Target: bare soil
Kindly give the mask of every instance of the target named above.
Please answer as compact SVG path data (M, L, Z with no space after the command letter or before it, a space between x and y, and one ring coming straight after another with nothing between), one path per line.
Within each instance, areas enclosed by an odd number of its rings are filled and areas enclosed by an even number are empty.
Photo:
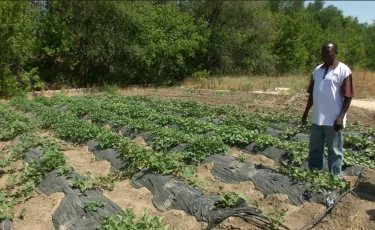
M65 151L63 151L64 155L65 155L70 166L77 172L82 175L85 175L87 171L92 177L103 176L107 176L110 172L111 164L107 161L95 161L95 155L92 153L88 151L88 147L86 146L82 146L84 147L79 147L71 148L71 150Z
M275 161L265 156L260 154L256 154L252 155L252 154L245 153L239 149L235 147L229 149L229 154L230 154L235 157L246 156L246 161L254 164L261 165L271 168L275 168Z
M64 193L55 193L49 196L42 194L36 194L31 198L23 203L16 206L15 210L16 216L13 220L14 230L31 230L35 229L42 230L53 230L55 229L52 222L52 215L64 197ZM22 217L20 217L20 213L24 213Z
M274 93L259 93L239 91L231 92L228 90L221 90L219 95L216 90L210 90L204 89L194 92L187 88L177 88L160 88L156 89L138 88L133 88L120 91L120 94L125 95L147 95L164 99L170 99L172 98L184 100L192 100L201 103L212 105L231 104L236 105L249 112L260 111L280 111L302 116L304 110L307 102L308 95L303 93L292 93L288 94L284 92ZM373 99L368 99L364 100L353 100L352 106L349 109L347 117L348 122L353 123L358 120L361 124L368 124L370 127L375 128L375 113L373 109L374 101Z

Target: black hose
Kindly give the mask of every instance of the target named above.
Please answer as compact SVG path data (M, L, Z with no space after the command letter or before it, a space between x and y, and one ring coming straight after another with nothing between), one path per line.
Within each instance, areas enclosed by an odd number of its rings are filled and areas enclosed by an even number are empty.
M334 204L329 207L321 214L313 218L301 228L298 230L304 230L311 225L315 226L317 224L330 212L331 212L336 205L349 193L353 191L358 185L360 182L362 178L362 175L365 169L366 168L363 168L358 176L358 177L354 186L346 191L336 200Z

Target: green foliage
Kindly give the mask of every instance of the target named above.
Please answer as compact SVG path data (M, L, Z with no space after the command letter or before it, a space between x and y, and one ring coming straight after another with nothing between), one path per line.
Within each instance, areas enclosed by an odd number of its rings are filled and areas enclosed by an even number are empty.
M300 181L308 182L311 183L310 191L314 191L321 192L325 189L340 189L344 190L346 187L346 183L344 179L339 175L333 175L327 172L323 172L316 170L312 171L298 167L292 166L288 166L281 164L278 170L281 173L289 176Z
M114 184L110 177L104 177L100 176L93 178L91 177L89 173L87 173L86 176L86 178L79 178L77 177L72 180L72 185L77 188L82 192L84 192L84 191L96 188L106 190L112 191L114 188Z
M191 77L194 79L199 80L207 79L210 75L210 72L206 70L201 70L203 71L198 71L193 73Z
M273 229L279 229L280 224L282 224L283 220L283 218L287 215L287 211L285 210L278 211L277 209L273 209L275 210L266 214L268 215L265 215L270 219Z
M104 201L100 199L96 199L98 200L89 201L85 201L84 204L84 208L90 211L92 211L96 212L98 208L104 207L105 203L106 205L105 201Z
M38 68L31 65L37 60L35 54L37 47L36 42L35 29L37 25L35 18L38 15L39 11L32 7L31 2L25 1L18 2L8 1L2 1L0 4L0 29L1 33L0 40L0 48L2 51L0 55L0 96L7 97L13 96L19 89L28 90L41 89L44 85L39 77Z
M239 201L240 197L239 195L233 192L225 192L223 190L219 200L215 205L220 208L233 208L237 206Z
M245 154L242 154L238 156L238 161L242 162L246 162L247 158Z
M107 94L114 95L118 94L119 86L118 88L117 84L112 84L104 83L104 90L105 90Z
M142 216L136 220L133 212L130 208L117 215L109 217L104 219L101 224L97 226L97 230L136 230L140 229L149 230L168 230L169 226L162 223L162 217L153 216L146 213L148 212L143 212Z

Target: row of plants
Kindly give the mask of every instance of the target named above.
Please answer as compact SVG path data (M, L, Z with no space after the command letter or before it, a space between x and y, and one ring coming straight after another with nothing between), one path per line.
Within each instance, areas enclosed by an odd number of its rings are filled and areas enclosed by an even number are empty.
M295 173L292 173L294 165L300 165L307 159L307 155L308 151L307 143L303 142L304 143L289 142L278 139L278 138L260 134L255 136L254 141L263 149L267 147L274 146L284 149L288 150L295 154L291 154L292 163L294 163L289 167L284 167L278 171L281 173L286 174L296 179L303 179L304 182L309 177L297 177ZM323 176L322 182L317 184L317 187L321 189L334 188L341 188L338 183L331 183L338 179L331 179L328 173L324 173L324 178ZM94 100L89 103L87 101L84 103L81 102L75 105L65 102L59 105L68 105L67 108L82 108L85 104L90 105L91 109L94 108L95 100ZM298 171L306 175L316 175L308 170L302 169ZM193 184L199 187L204 183L198 182L195 180ZM91 119L90 108L84 108L85 113L89 113ZM81 99L69 99L71 103L74 100L83 100ZM198 161L203 159L208 155L204 155L204 157L197 159ZM186 174L183 178L188 180L192 177L186 177ZM199 151L195 151L195 157L196 153L200 153ZM101 110L106 112L107 114L108 110ZM207 147L207 145L202 145L202 147ZM101 121L105 123L106 119ZM94 114L98 113L98 111L95 111ZM152 123L148 120L148 124ZM99 105L98 109L102 108ZM49 102L50 105L54 103ZM209 152L209 145L207 149ZM313 186L312 189L316 189ZM326 185L331 185L330 187Z
M136 95L127 96L111 95L108 97L102 97L103 99L108 101L125 103L128 101L144 104L153 108L160 112L165 112L165 111L177 113L187 117L208 117L213 119L221 117L235 117L241 120L233 121L236 124L246 126L247 123L252 120L261 120L266 128L273 126L273 124L278 124L280 129L285 129L289 127L284 124L292 124L296 125L300 124L301 116L281 111L269 111L259 110L250 113L235 105L228 105L228 104L213 106L197 103L199 102L174 99L167 100L156 98L150 96ZM374 136L375 130L370 128L363 129L364 127L358 120L352 123L347 121L347 126L345 129L349 131L356 131L360 132L365 136ZM306 133L310 132L310 125L304 126L297 126L298 131Z
M1 113L0 122L0 140L9 140L20 134L24 133L31 130L33 126L28 118L24 116L15 112L11 107L5 104L1 103L0 104L0 115Z
M197 169L193 166L187 166L186 156L181 153L177 153L173 155L163 151L158 151L148 150L142 147L133 144L127 139L107 129L81 119L69 109L75 106L68 105L67 111L57 110L50 106L46 106L36 101L29 101L18 98L10 103L25 112L31 112L40 123L43 128L53 129L56 136L76 143L82 143L88 140L95 139L99 141L103 148L118 148L125 158L132 162L130 169L133 169L133 173L144 168L151 168L161 173L172 174L185 181L197 188L204 189L205 182L199 180L195 175ZM318 191L329 188L330 189L342 188L343 180L338 183L336 178L325 174L323 177L319 176L320 180L315 180L312 189ZM83 190L94 187L103 188L109 188L110 184L105 183L106 181L99 178L93 179L88 176L86 180L74 180L73 184ZM233 205L239 198L243 198L241 194L237 194L221 191L219 206ZM313 175L317 176L308 170L300 170L296 173L291 173L291 170L285 169L282 173L302 181L310 182ZM111 227L119 225L125 214L112 218ZM267 140L261 138L263 135L255 135L254 140L259 138L258 144L263 147L267 146ZM94 112L91 116L95 117L95 113L99 113L98 117L102 117L101 112ZM106 119L103 116L99 123L105 123ZM105 226L110 226L108 222L111 219L107 217ZM185 173L187 168L191 169L191 173ZM203 143L201 147L203 148L208 147ZM94 109L93 103L88 103ZM151 123L148 119L143 122ZM279 143L284 143L279 138ZM96 204L88 204L90 207ZM303 177L298 174L306 175ZM269 142L272 146L272 141ZM130 171L127 172L131 175Z
M68 111L58 111L52 108L45 106L39 102L29 101L23 98L14 98L11 102L12 105L25 112L33 112L39 121L40 121L43 128L49 129L53 130L55 136L74 143L81 144L90 140L98 140L101 148L112 148L120 150L121 153L125 160L130 162L130 165L127 169L127 174L132 174L144 168L150 168L160 173L171 173L178 170L182 165L182 161L178 161L177 158L183 158L176 155L172 156L162 151L158 152L146 149L133 143L129 140L109 130L102 127L99 127L87 121L79 119L72 113Z
M186 143L191 144L193 150L197 150L196 145L206 147L207 153L200 151L192 153L188 152L187 154L191 155L194 162L198 162L202 160L211 153L219 150L216 146L224 150L226 149L219 143L209 142L210 138L217 137L227 145L232 146L235 144L248 144L253 141L259 145L263 150L268 147L273 146L290 151L291 161L294 164L301 165L307 158L308 151L307 143L300 143L284 141L277 138L266 135L259 134L258 130L247 130L236 125L216 125L193 118L185 118L157 113L148 108L144 111L134 106L112 104L108 102L99 101L94 98L67 98L57 97L56 100L44 98L38 99L48 105L56 104L61 106L66 105L68 109L78 116L88 115L93 122L103 124L109 121L116 127L125 125L137 132L149 131L155 137L151 145L155 150L166 150L174 145L181 143ZM189 124L188 128L182 129L182 132L169 128L164 128L165 125L176 124L180 125L184 122ZM214 132L213 136L205 136L199 135L202 131L197 132L191 131L207 126L211 127L207 131ZM138 118L133 114L148 114ZM125 116L129 114L136 119ZM107 109L112 106L111 112Z
M187 118L176 116L163 114L158 112L152 108L136 104L115 103L98 100L95 98L64 98L63 95L52 99L42 98L35 99L39 102L49 105L67 105L68 109L78 116L90 115L90 119L95 122L104 123L110 121L114 126L129 125L134 124L132 128L137 131L152 130L157 128L171 125L176 126L180 130L186 134L192 136L213 132L223 140L227 145L242 144L248 144L254 134L258 131L257 129L249 130L237 125L216 125L208 121L201 120L196 118Z
M65 158L63 153L58 150L66 143L50 137L42 137L39 135L40 131L39 123L19 113L11 107L0 102L0 112L2 127L0 134L7 133L7 135L2 135L0 140L9 140L18 136L20 141L11 147L1 151L1 158L0 175L9 174L6 185L0 192L0 220L7 219L12 219L18 216L20 218L25 215L24 210L17 214L14 209L16 205L25 201L33 196L36 187L44 178L45 174L56 169L59 175L63 175L71 170ZM97 229L120 229L125 226L128 229L139 229L138 227L145 229L169 229L168 225L164 224L161 218L145 213L137 220L130 208L116 215L105 217L97 227ZM89 174L85 178L73 178L71 182L73 186L79 188L82 192L86 190L96 188L109 190L113 189L115 177L112 175L108 177L98 177L92 178ZM24 159L24 155L27 150L39 146L43 148L43 154L39 161L32 161L28 164L23 163L21 169L15 169L16 161ZM84 209L95 211L99 208L105 206L104 202L99 203L95 202L87 202ZM6 130L19 130L11 133ZM10 157L5 160L5 155Z
M155 138L151 146L156 150L165 150L179 143L192 143L193 138L204 132L211 132L225 143L230 146L238 144L247 144L252 141L256 143L263 150L268 147L272 146L289 151L290 161L293 165L299 166L308 159L308 146L307 142L293 142L282 140L298 131L295 127L294 131L287 129L279 138L261 134L258 130L247 130L240 126L236 125L218 125L192 117L186 118L170 115L166 115L156 112L154 108L142 106L136 106L142 103L137 97L137 103L124 104L129 101L122 103L117 103L90 97L86 98L74 98L59 96L52 99L42 98L38 99L45 104L52 105L68 105L68 109L80 116L89 114L91 119L95 122L100 123L105 123L110 120L113 126L119 126L125 125L137 132L150 131L154 134ZM373 153L374 145L370 140L350 135L345 135L345 147L349 148L346 152L348 157L344 161L346 166L354 165L373 166ZM176 124L182 127L181 132L163 126ZM366 154L362 154L358 157L354 157L362 148ZM149 97L140 97L146 99L146 101L150 101Z
M73 116L69 111L60 112L44 106L37 102L27 101L28 100L18 98L12 101L12 105L26 112L30 112L36 116L43 127L53 129L56 137L67 138L58 127L69 127L67 123L63 124L62 123L75 120L78 123L74 123L73 128L69 129L68 133L73 134L68 140L78 143L82 141L84 137L83 135L78 135L79 139L75 139L74 129L84 130L94 126L93 130L101 130L102 133L109 132L108 130L94 125L86 121ZM155 159L152 155L139 153L135 154L136 149L142 149L146 152L154 152L140 147L136 145L131 145L125 146L121 140L129 141L125 139L117 139L117 144L111 147L119 147L123 154L126 148L127 153L133 153L131 160L137 157L139 158L131 163L138 166L137 171L147 166L161 173L170 173L186 181L187 175L186 173L180 173L188 167L183 167L182 158L176 157L176 155L168 159L164 158ZM93 188L111 189L112 184L108 182L108 178L91 178L89 174L85 179L76 179L72 181L73 185L83 191ZM127 225L121 221L123 220L124 216L128 216L127 211L114 217L106 218L98 228L101 229L111 229L110 227ZM228 194L223 191L221 195L221 200L225 200L217 204L221 207L225 205L227 200L226 195ZM97 204L95 203L88 203L86 208L96 209ZM171 162L178 163L180 167L175 167L169 168ZM145 215L150 219L154 218L155 219L149 223L154 223L158 218ZM192 166L187 166L195 172L196 168ZM90 132L84 132L87 133L87 138L91 138ZM135 222L132 226L138 226L139 222ZM203 188L202 186L198 186L196 182L194 187ZM101 135L98 131L95 135L99 137ZM65 118L58 118L58 113ZM76 125L80 123L87 125L84 129L84 125ZM111 139L112 143L116 143L116 140ZM147 164L154 161L153 165ZM102 137L97 140L103 141ZM132 151L128 148L133 146ZM144 224L141 217L140 222ZM153 155L158 154L155 151ZM108 147L104 145L103 148ZM117 135L114 132L113 135ZM164 226L166 230L168 228ZM54 117L54 122L52 117Z
M1 150L0 159L0 176L8 176L5 188L2 188L0 192L0 220L7 219L11 219L15 217L14 209L16 205L28 199L34 195L34 191L36 187L43 179L45 174L58 168L60 172L67 167L64 155L58 149L61 143L51 138L45 137L41 137L39 134L38 124L33 122L25 116L19 113L6 104L0 103L0 107L1 127L0 131L1 141L13 139L17 137L18 141ZM22 161L28 149L41 146L43 150L43 154L39 161L32 161L27 164L23 161L21 166L16 163Z

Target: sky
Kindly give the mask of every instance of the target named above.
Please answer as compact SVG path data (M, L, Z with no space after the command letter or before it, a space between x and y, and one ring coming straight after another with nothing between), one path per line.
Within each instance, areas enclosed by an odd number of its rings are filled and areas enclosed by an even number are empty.
M365 23L372 24L375 19L375 1L325 1L325 3L324 7L326 7L330 5L333 5L342 10L344 16L355 16L357 17L359 22L361 23ZM314 2L312 1L306 1L305 3L306 5L310 2Z

